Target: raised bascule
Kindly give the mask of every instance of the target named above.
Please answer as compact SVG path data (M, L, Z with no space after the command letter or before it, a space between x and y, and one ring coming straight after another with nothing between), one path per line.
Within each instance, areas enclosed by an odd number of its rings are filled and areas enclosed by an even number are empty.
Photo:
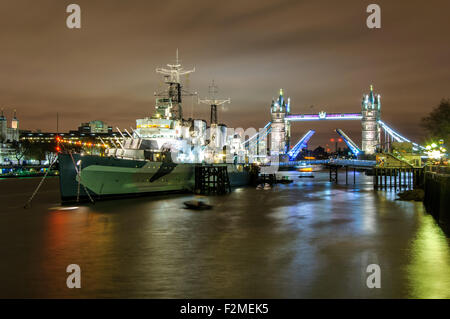
M291 107L290 98L285 99L283 89L280 89L279 98L273 100L270 108L271 120L261 131L244 142L249 151L258 152L262 147L258 144L266 143L267 136L270 136L270 155L287 158L291 161L295 159L302 149L307 147L307 143L315 132L313 129L309 131L290 149L291 129L291 123L304 121L357 120L361 121L362 135L360 148L340 129L335 130L343 139L348 146L351 152L356 156L364 155L369 156L374 155L378 150L385 149L393 142L405 142L412 143L414 150L424 149L419 145L412 142L395 131L387 125L381 119L381 95L375 93L371 84L369 93L363 95L360 113L328 113L322 110L316 114L291 114ZM384 141L382 141L382 130L384 130Z

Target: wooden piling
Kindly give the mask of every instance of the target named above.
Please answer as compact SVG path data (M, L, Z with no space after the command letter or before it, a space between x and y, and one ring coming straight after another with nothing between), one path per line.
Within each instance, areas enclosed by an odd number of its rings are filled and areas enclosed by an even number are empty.
M231 187L227 170L227 166L223 165L197 165L195 168L195 192L201 194L209 195L210 194L226 194L227 192L231 192Z
M394 190L397 191L397 169L394 168Z
M389 170L389 176L390 174L389 181L389 189L392 190L392 178L393 170L391 167Z
M394 191L411 190L423 187L424 168L406 167L398 167L394 168L390 167L374 167L372 173L373 171L373 184L375 190L396 190ZM354 177L354 184L355 182L355 175Z
M346 166L346 185L348 185L348 166Z
M374 180L374 189L377 190L378 190L378 170L377 168L373 168L374 172L373 178Z

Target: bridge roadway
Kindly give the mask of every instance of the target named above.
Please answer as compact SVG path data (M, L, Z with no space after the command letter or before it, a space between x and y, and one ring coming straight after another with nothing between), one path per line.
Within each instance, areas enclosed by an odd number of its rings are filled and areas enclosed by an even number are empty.
M376 160L366 160L344 159L328 159L324 160L305 160L285 162L281 162L277 165L282 166L296 166L317 165L327 165L347 167L364 168L373 168L376 164Z

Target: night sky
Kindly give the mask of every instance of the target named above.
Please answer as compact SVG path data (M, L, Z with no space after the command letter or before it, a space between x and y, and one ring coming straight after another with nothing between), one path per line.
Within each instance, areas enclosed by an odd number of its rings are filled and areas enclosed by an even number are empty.
M10 120L13 109L17 109L21 129L56 131L56 112L60 113L60 128L64 131L75 129L82 122L100 118L113 126L128 128L140 117L151 115L154 109L154 92L161 88L163 78L155 73L155 68L173 62L178 47L181 61L186 68L195 67L196 71L189 79L190 88L205 96L212 78L219 85L219 96L232 98L232 103L219 113L219 120L231 127L261 127L270 120L269 108L272 99L282 87L291 99L292 113L316 112L323 110L330 112L360 112L362 93L368 93L370 83L382 97L382 119L403 134L420 143L426 135L419 127L420 119L450 94L450 18L450 4L449 0L435 1L276 1L272 0L244 1L187 1L61 0L45 1L1 0L0 8L0 102ZM317 132L310 145L325 144L328 139L336 136L332 129L340 127L360 144L360 121L294 123L292 130L294 140L308 129L315 128ZM80 4L82 12L82 28L74 31L66 27L66 6L71 3ZM381 5L382 29L368 29L366 25L366 8L371 2ZM189 97L184 104L185 117L209 118L208 106L195 104Z

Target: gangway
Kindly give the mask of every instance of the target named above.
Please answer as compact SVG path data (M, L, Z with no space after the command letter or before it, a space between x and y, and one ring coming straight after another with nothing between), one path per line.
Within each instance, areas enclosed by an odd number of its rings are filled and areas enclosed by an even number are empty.
M367 169L375 167L377 161L373 160L367 160L345 159L327 159L319 160L301 160L297 161L281 162L270 165L278 165L284 167L290 167L310 165L330 165L344 167L349 167L361 169L367 168Z
M336 129L337 134L342 138L349 148L352 153L356 156L357 156L362 153L361 152L361 151L355 143L340 129Z

